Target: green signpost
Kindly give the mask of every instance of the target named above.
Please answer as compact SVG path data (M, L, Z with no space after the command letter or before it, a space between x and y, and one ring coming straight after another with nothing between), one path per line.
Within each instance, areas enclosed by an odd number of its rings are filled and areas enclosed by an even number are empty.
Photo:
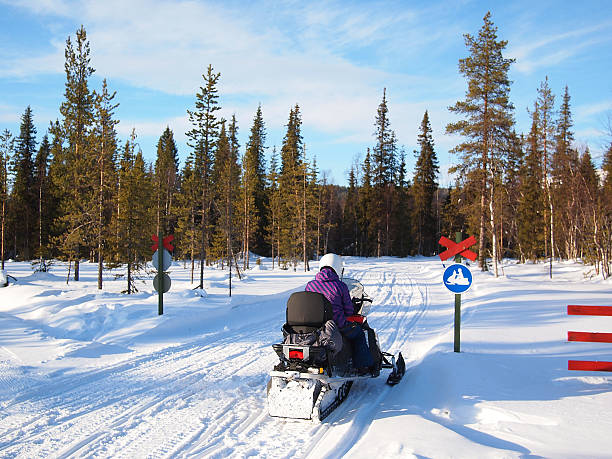
M461 307L461 293L465 291L471 286L472 280L472 275L468 268L459 263L462 256L475 262L477 255L467 248L476 243L476 239L472 236L462 242L462 232L456 232L455 238L455 242L445 237L441 237L439 243L449 249L439 254L440 259L443 261L454 256L454 264L445 269L443 276L443 283L449 290L455 294L454 323L454 352L460 352Z
M174 238L173 234L163 238L161 231L160 230L158 235L153 235L152 240L156 243L151 247L155 252L153 256L152 263L158 272L153 281L154 288L158 291L158 315L163 315L163 294L169 290L171 285L171 281L170 278L166 272L172 264L172 257L170 253L174 248L170 243Z
M461 294L456 292L455 297L454 322L454 352L460 352L460 339L461 317ZM460 243L462 239L462 232L456 232L455 242ZM461 255L457 254L454 259L455 263L461 263Z

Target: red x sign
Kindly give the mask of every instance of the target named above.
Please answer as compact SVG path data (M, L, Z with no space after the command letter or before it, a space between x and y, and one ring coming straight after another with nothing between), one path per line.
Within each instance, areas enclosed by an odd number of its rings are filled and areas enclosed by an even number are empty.
M440 259L444 261L458 254L473 261L475 261L477 257L476 253L467 249L476 243L476 240L474 236L471 236L463 241L459 243L457 243L443 236L439 239L439 243L449 249L439 254Z
M170 252L174 251L174 246L173 246L169 243L174 240L174 235L170 235L165 237L162 239L162 244L164 248ZM159 249L158 248L159 244L159 239L157 235L152 235L151 238L155 243L155 244L151 246L153 252L154 252Z

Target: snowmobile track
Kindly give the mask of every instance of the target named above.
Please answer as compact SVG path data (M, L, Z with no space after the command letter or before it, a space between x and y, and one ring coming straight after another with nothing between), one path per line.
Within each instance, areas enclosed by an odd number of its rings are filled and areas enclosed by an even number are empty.
M276 321L257 319L247 326L210 333L186 343L131 357L112 365L62 376L54 375L14 392L15 396L0 403L0 457L131 457L145 455L155 457L242 457L256 455L287 458L304 456L316 451L321 442L331 442L337 454L348 452L352 444L366 431L380 404L394 389L384 384L384 378L356 381L346 400L320 424L303 421L274 419L268 416L265 403L267 375L276 360L269 345L278 340L284 314L284 304L280 303ZM410 272L393 270L373 269L353 276L364 284L374 303L370 316L371 324L377 331L382 348L389 351L402 350L405 356L409 355L409 337L428 307L428 290L417 285Z

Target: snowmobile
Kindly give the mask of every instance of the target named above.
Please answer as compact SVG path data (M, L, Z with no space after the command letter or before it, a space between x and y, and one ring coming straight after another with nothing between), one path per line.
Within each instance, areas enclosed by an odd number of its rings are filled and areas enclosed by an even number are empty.
M366 318L373 300L366 295L362 284L356 280L345 278L354 307L355 314L346 319L363 328L374 363L369 373L363 374L353 367L351 344L346 338L339 335L342 342L341 349L335 353L329 346L321 345L319 338L327 321L333 320L331 303L321 294L313 292L294 292L287 302L286 321L282 328L285 342L271 345L281 361L271 371L267 389L268 413L275 417L322 421L346 399L355 380L379 377L382 369L391 369L386 382L390 385L398 384L405 372L405 363L400 351L396 358L393 354L380 351L375 332L368 324Z

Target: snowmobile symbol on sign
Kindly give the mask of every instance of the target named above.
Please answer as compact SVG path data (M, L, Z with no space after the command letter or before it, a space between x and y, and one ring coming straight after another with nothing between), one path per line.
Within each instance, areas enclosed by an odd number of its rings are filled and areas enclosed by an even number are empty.
M469 269L463 265L459 264L453 264L445 269L443 276L443 281L448 290L456 294L462 293L468 290L472 283L472 275Z

